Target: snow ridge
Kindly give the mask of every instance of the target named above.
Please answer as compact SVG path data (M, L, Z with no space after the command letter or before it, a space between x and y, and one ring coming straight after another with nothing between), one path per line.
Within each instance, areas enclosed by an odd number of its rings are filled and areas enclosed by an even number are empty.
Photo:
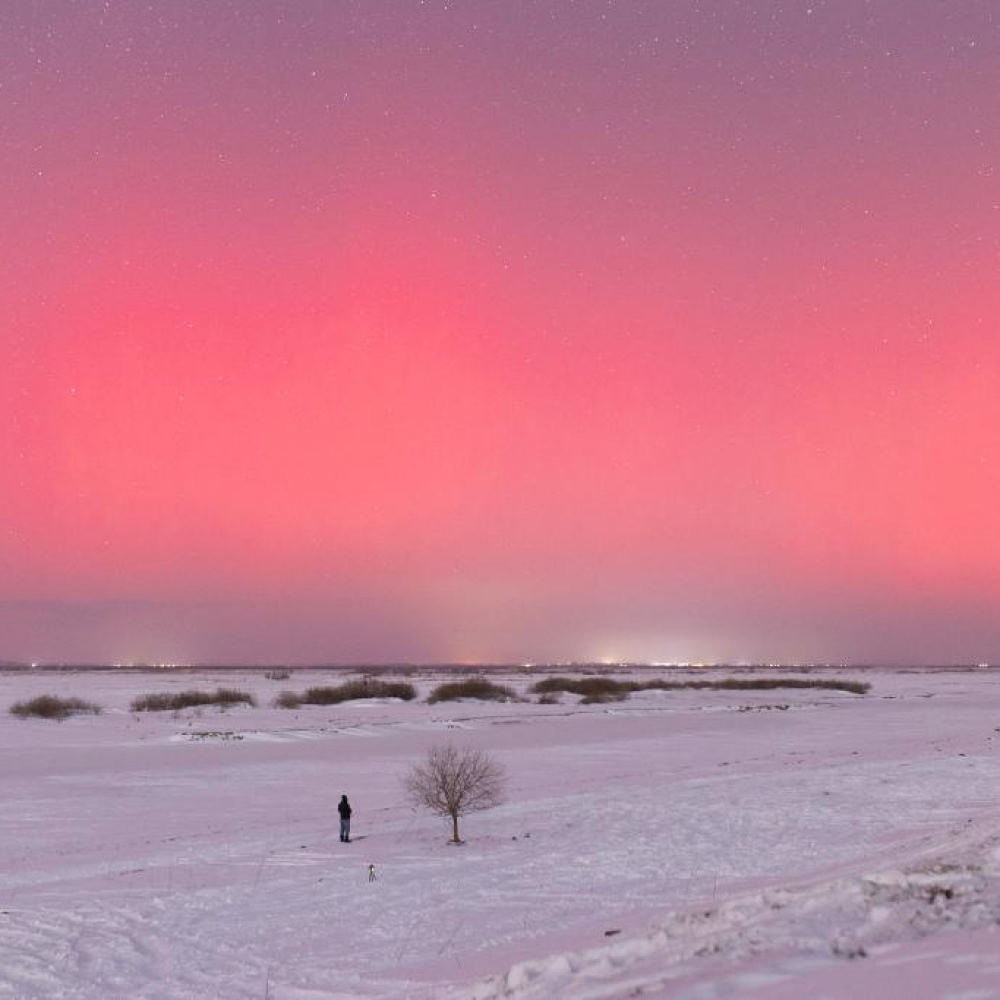
M576 1000L609 1000L625 996L652 997L673 986L670 997L684 998L683 984L699 979L697 961L710 956L716 968L711 978L730 977L737 983L781 982L801 972L804 961L812 964L864 959L886 953L886 947L955 930L996 929L1000 919L1000 834L994 834L974 852L980 859L961 863L933 860L905 869L745 894L706 909L671 912L644 936L618 939L608 945L515 964L505 974L447 994L450 1000L533 1000L571 996ZM763 955L769 958L767 973L740 970ZM703 985L691 988L691 996L707 995Z

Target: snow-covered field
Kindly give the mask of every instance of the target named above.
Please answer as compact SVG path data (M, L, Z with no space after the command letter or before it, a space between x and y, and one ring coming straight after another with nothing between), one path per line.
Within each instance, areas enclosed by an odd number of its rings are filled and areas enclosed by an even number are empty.
M827 690L645 692L620 703L584 706L569 694L557 705L364 701L288 710L269 707L277 691L345 680L344 674L299 674L278 683L250 671L6 673L0 679L0 996L87 998L463 998L750 997L760 1000L885 997L1000 999L1000 680L993 671L868 671L873 690L865 697ZM489 750L511 776L507 803L464 820L465 846L449 846L445 822L410 810L399 779L432 743L443 741ZM263 707L133 715L128 702L140 692L216 687L220 683L254 691ZM105 713L57 722L15 719L5 713L10 702L43 693L81 696L104 705ZM354 843L339 843L335 807L342 792L352 799ZM498 678L524 692L534 678L521 674ZM423 695L441 678L426 674L415 679Z

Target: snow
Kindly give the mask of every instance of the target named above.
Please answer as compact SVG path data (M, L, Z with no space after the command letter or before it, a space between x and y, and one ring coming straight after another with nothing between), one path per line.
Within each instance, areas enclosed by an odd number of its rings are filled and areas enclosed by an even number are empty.
M224 998L441 997L453 1000L649 997L779 1000L896 995L919 998L1000 997L1000 730L1000 686L992 671L864 671L874 688L866 697L821 690L648 692L608 705L461 702L434 704L378 699L288 710L269 707L278 691L345 680L341 674L308 672L276 683L253 671L0 673L1 706L42 693L78 695L105 706L104 714L56 722L0 717L0 997ZM444 739L490 751L509 769L507 803L463 820L464 846L448 845L449 826L406 805L399 780L429 746ZM136 694L221 685L252 689L262 706L133 715L127 708ZM352 798L354 844L339 844L336 805L342 792ZM523 692L534 677L513 673L496 679ZM427 672L415 680L423 695L442 678Z

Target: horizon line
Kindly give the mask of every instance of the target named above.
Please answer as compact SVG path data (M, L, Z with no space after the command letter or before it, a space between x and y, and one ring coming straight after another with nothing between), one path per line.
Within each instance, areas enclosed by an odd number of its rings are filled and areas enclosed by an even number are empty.
M695 661L615 660L453 661L320 661L296 662L271 661L255 662L225 661L163 661L113 662L91 661L33 661L0 659L0 669L102 669L115 670L232 669L260 670L279 669L313 670L330 669L378 670L403 669L505 669L526 670L557 667L576 668L709 669L987 669L1000 665L989 662L956 661L952 662L871 661Z

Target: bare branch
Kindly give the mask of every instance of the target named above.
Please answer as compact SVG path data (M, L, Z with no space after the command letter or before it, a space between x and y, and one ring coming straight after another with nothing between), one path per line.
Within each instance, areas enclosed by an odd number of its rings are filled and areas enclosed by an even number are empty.
M424 761L412 768L403 781L407 797L413 805L453 819L453 840L458 842L458 818L464 814L489 808L503 802L506 783L505 769L484 751L476 749L459 749L452 745L432 746Z

